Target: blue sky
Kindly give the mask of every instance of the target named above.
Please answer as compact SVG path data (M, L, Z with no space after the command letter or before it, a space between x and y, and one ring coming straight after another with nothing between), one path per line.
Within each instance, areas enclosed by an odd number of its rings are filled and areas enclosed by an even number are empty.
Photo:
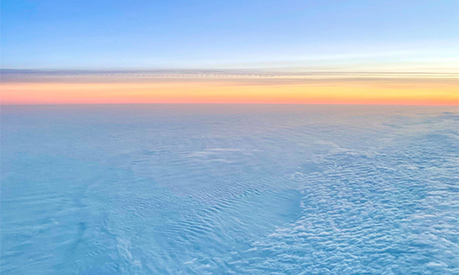
M2 54L2 68L18 69L130 69L183 68L339 68L349 66L365 69L404 66L423 66L435 68L455 66L458 59L457 48L459 44L459 1L441 1L238 1L90 1L44 0L40 1L2 0L1 50Z

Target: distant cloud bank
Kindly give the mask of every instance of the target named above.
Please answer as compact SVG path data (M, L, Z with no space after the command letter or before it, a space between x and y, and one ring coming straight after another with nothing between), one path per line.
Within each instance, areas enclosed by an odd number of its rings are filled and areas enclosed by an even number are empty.
M415 105L459 105L458 80L458 73L373 71L369 72L327 71L287 72L263 70L116 70L26 70L4 69L0 71L2 92L1 103L6 105L27 104L72 104L107 103L294 103L317 104L392 104Z
M289 72L262 70L151 70L30 70L2 69L0 72L2 83L100 83L123 82L134 83L180 81L219 81L240 82L258 84L274 84L278 83L287 84L309 83L317 81L323 82L325 80L330 82L353 81L375 81L382 82L386 81L390 82L397 81L414 81L453 82L457 80L459 75L458 73L416 72L387 72L389 71L361 72L325 71Z

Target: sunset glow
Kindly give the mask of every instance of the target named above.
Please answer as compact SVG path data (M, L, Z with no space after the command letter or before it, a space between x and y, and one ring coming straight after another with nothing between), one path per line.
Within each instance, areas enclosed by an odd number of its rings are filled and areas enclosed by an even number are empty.
M58 104L165 103L249 103L443 105L459 105L459 29L457 25L458 4L453 1L401 1L357 1L353 3L346 1L324 4L319 1L291 1L285 4L261 1L240 1L224 3L203 1L193 4L179 1L153 2L141 0L134 3L106 1L93 2L84 0L77 5L52 0L40 1L6 1L2 2L2 59L0 73L1 105Z
M339 80L331 82L322 81L311 83L286 83L268 84L212 81L176 82L136 83L5 83L1 85L2 92L1 103L6 105L29 104L76 104L133 103L277 103L326 104L384 104L407 105L457 105L459 101L458 87L454 81L420 81L422 84L414 84L410 81L402 81L385 83L373 82L353 82Z

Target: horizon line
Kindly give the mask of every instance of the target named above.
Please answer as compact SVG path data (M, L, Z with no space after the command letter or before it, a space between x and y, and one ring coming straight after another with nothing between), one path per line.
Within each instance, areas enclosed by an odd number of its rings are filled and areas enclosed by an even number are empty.
M411 104L402 104L392 103L388 104L382 103L311 103L277 102L155 102L143 103L139 102L123 103L110 103L106 102L96 103L54 103L50 104L48 103L38 104L34 103L28 104L6 104L0 103L0 107L21 106L61 106L65 105L69 106L82 105L333 105L366 106L440 106L455 106L459 107L459 101L455 104L419 104L415 103Z

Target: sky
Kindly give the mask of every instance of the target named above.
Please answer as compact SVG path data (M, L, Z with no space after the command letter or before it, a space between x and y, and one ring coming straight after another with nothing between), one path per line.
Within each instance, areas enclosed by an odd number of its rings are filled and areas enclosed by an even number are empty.
M459 104L458 86L459 44L459 1L448 0L442 1L316 1L133 1L1 0L1 46L2 104L97 103L341 103L390 104Z

